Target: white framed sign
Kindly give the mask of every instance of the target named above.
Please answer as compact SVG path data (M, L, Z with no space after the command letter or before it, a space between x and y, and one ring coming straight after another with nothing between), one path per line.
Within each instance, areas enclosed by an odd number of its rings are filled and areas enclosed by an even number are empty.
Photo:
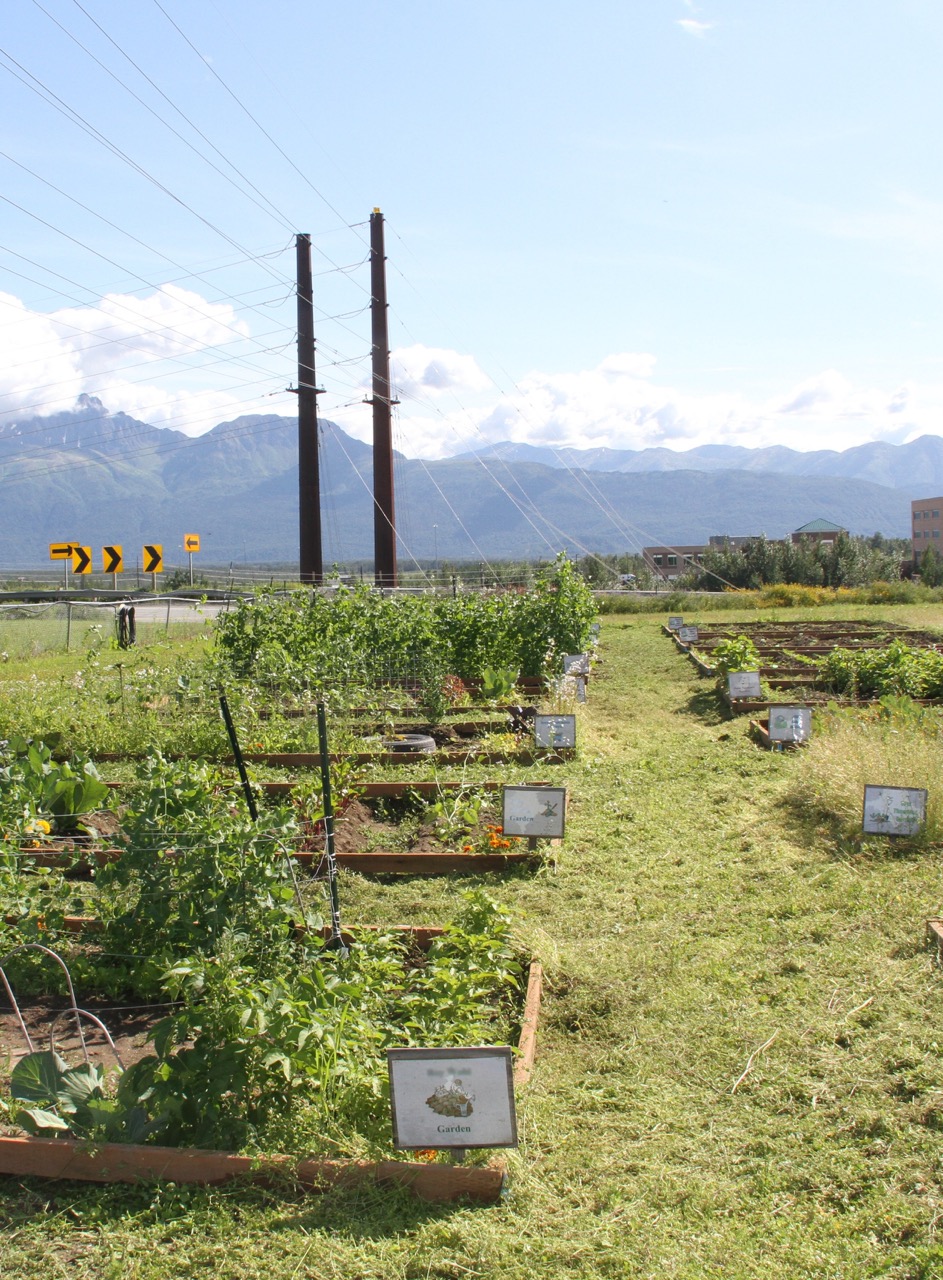
M760 674L757 670L750 672L729 672L728 677L728 691L731 699L754 698L761 698Z
M928 791L923 789L866 785L864 791L863 820L863 833L868 834L881 834L891 836L912 836L917 834L925 822Z
M768 733L771 741L798 743L807 741L811 734L811 710L805 707L785 706L771 706L769 710Z
M674 631L679 631L684 624L682 616L671 615L668 619L667 625L669 630Z
M503 818L502 827L504 835L545 838L563 838L564 832L566 800L566 789L561 787L508 785L503 788L502 799Z
M571 714L561 715L537 714L534 721L535 745L544 748L573 748L576 744L576 716Z
M698 641L698 626L691 624L689 625L681 626L678 632L678 639L683 643L693 643Z
M516 1147L518 1143L513 1087L512 1055L509 1047L482 1047L474 1048L404 1048L387 1050L394 1147L401 1149Z
M564 655L563 664L564 675L569 676L589 675L589 655L585 653L581 654L574 654Z

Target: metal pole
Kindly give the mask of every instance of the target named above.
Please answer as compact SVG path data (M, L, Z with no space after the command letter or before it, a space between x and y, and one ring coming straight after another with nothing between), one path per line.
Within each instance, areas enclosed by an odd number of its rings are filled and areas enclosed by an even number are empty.
M258 812L242 754L226 697L224 693L220 691L219 700L221 710L240 777L249 812L253 822L258 822Z
M383 216L379 209L373 209L370 219L372 365L372 397L368 402L373 406L373 433L375 585L379 587L395 587L397 583L391 406L396 402L391 397Z
M315 383L315 354L310 235L300 234L296 237L297 294L298 406L299 525L300 581L310 583L322 583L323 577L320 507L317 404L317 391Z
M69 651L71 638L72 610L72 603L67 601L66 604L67 624L66 637L66 650Z

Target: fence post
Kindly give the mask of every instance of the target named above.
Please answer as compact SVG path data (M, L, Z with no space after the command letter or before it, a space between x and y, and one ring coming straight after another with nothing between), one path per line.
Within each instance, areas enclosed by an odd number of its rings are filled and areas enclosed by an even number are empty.
M70 648L72 615L72 603L67 601L66 604L66 651L68 652Z
M168 595L167 602L167 606L165 626L165 633L169 632L171 613L171 606L172 600Z

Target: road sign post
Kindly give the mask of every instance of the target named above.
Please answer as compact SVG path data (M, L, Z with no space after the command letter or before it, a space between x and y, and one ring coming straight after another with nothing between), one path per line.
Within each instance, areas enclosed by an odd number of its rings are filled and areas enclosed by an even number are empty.
M66 541L62 542L49 544L49 558L52 560L63 560L64 584L64 589L68 591L68 584L70 564L72 558L73 542Z
M189 567L189 583L192 588L193 585L193 554L200 552L200 538L199 534L193 533L186 533L184 536L184 550L188 553Z

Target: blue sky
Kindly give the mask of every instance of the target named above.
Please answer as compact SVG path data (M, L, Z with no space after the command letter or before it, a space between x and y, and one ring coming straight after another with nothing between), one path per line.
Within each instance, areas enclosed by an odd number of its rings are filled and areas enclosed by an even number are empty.
M362 438L369 438L367 218L375 205L387 216L391 342L399 392L396 445L409 455L443 456L507 438L538 444L683 449L706 443L828 448L943 433L943 171L937 160L943 102L943 8L933 0L793 0L787 5L744 0L544 0L292 2L273 0L7 0L0 58L0 423L71 406L81 392L98 395L107 407L192 434L246 413L294 413L294 231L313 234L321 413Z

